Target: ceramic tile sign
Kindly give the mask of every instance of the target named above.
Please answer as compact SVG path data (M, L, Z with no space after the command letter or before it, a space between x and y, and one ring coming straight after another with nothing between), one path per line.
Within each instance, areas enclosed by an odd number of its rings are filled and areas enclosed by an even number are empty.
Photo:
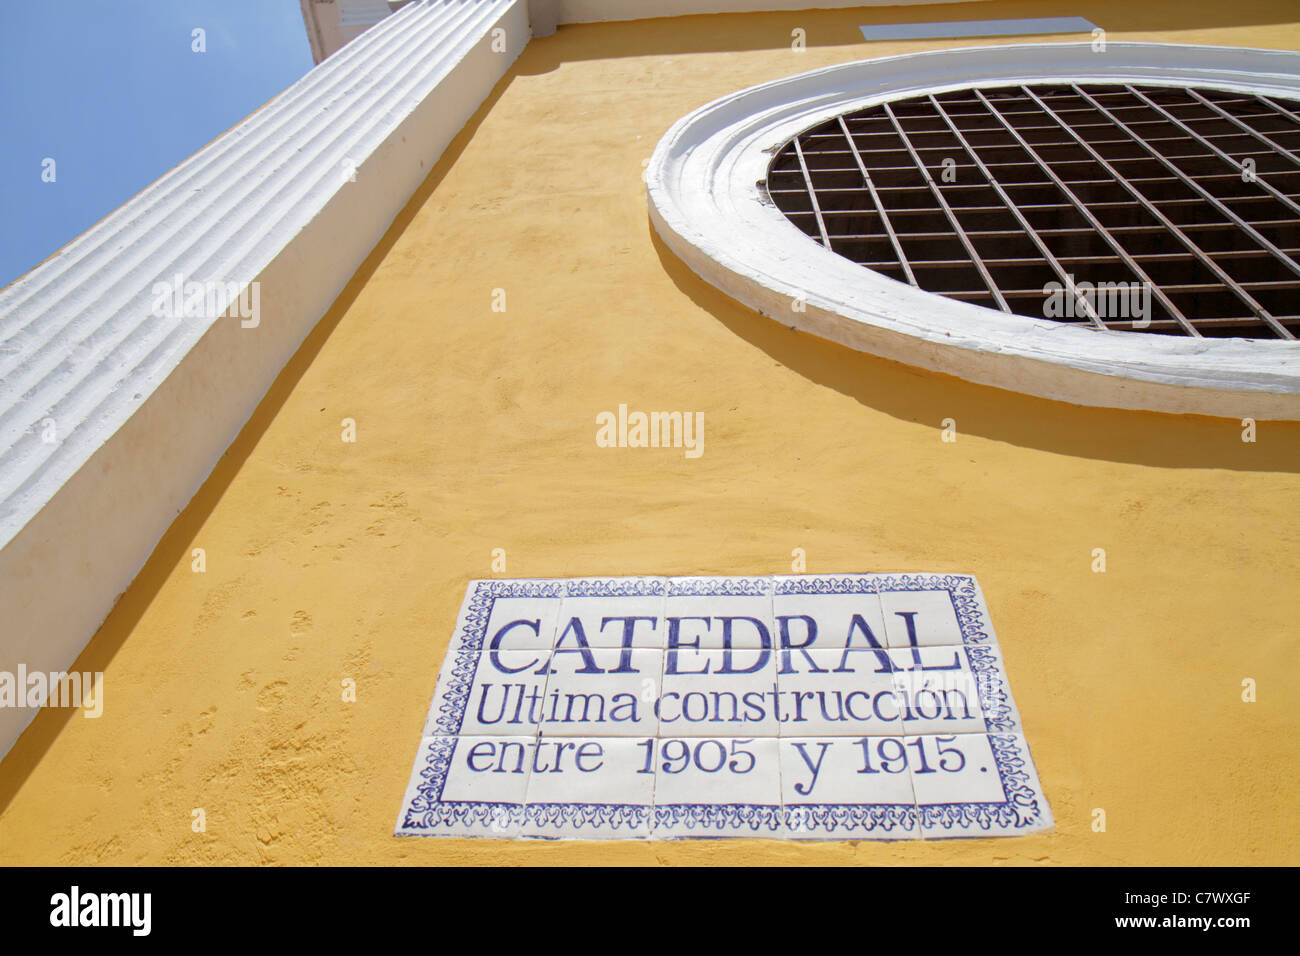
M1011 836L1043 830L1052 825L980 589L971 576L943 574L843 574L799 576L485 580L471 582L437 683L395 834L499 838L652 839L747 837L804 840L884 840Z

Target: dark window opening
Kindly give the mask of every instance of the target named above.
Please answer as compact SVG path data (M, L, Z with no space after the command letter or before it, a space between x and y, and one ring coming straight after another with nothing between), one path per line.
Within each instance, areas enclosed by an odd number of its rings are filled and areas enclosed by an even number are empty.
M800 134L776 153L765 184L772 200L791 222L824 247L865 267L930 292L1012 313L1102 329L1196 336L1294 339L1300 331L1300 102L1222 90L1129 85L1049 85L962 90L898 100L837 117Z

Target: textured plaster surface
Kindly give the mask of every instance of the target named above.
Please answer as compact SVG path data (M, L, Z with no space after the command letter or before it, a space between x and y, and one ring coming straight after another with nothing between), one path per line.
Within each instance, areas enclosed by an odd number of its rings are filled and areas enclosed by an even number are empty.
M1269 423L1246 445L1238 421L1088 409L1019 396L892 364L785 328L709 288L652 238L640 176L643 160L677 117L722 94L775 77L871 55L937 48L944 42L863 44L856 28L897 12L849 11L568 26L528 47L295 358L79 660L78 670L105 671L104 716L45 710L0 765L0 863L841 864L1295 864L1299 665L1295 649L1300 606L1300 426ZM921 844L725 842L587 844L393 838L392 825L467 580L492 575L492 549L506 550L506 576L789 573L792 548L805 549L808 570L972 571L981 582L1057 828L1046 836ZM1288 3L1081 3L1071 9L1124 38L1299 48L1300 32ZM704 412L705 450L597 448L595 416L618 407ZM1037 15L1037 3L988 3L986 17ZM808 52L788 51L792 28L808 30ZM357 442L340 441L342 418L356 419ZM207 573L190 571L194 547L206 549ZM957 442L941 442L942 419L956 419ZM1240 700L1244 678L1257 680L1257 703ZM495 288L507 290L507 313L490 310ZM1106 549L1107 572L1091 571L1094 548ZM206 833L192 832L193 809L206 811ZM356 703L341 700L345 678L356 680ZM1093 809L1106 810L1106 832L1092 831ZM930 10L960 20L970 7Z

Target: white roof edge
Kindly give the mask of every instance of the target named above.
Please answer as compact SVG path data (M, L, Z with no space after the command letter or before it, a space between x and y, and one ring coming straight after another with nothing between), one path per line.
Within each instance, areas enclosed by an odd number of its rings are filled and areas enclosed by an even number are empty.
M0 292L0 545L13 536L39 500L68 478L162 381L212 325L232 318L167 319L151 315L154 283L169 283L177 273L192 280L250 283L337 197L362 182L374 157L392 134L464 60L505 12L521 4L520 0L446 1L424 5L411 4L313 70L269 104L179 165L51 258ZM338 237L352 245L358 265L380 236L353 234ZM53 418L60 441L42 442L40 423ZM471 96L459 106L477 108ZM437 156L424 156L427 170ZM350 276L337 276L339 289Z
M0 292L0 621L0 671L56 671L69 667L253 412L283 367L365 260L451 141L491 92L530 39L527 0L426 0L404 7L312 70L272 102L185 161L48 260ZM257 321L229 315L178 319L159 315L154 286L182 280L229 284L260 304ZM7 751L35 710L3 707L0 711L0 756Z

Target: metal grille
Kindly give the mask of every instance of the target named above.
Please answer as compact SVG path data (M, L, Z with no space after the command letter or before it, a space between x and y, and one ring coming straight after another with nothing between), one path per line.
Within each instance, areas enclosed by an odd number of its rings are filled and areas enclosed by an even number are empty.
M925 290L1012 313L1105 329L1197 336L1294 339L1300 330L1300 102L1211 89L1072 84L962 90L895 101L835 118L799 135L776 154L768 170L767 189L775 205L805 233L842 257Z

